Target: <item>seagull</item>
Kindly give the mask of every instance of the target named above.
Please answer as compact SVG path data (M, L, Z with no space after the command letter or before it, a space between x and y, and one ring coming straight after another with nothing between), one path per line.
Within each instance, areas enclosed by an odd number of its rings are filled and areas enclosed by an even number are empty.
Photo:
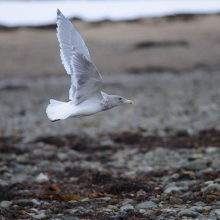
M69 102L63 102L52 99L50 99L50 104L47 106L46 111L47 115L51 122L53 122L66 119L70 117L80 117L92 115L99 112L108 110L114 107L118 106L122 104L133 104L133 102L124 98L120 96L114 95L109 95L101 91L102 82L102 78L98 70L91 61L89 52L82 38L76 30L70 21L57 9L57 35L60 47L60 54L63 65L67 72L71 77L71 87L69 91Z

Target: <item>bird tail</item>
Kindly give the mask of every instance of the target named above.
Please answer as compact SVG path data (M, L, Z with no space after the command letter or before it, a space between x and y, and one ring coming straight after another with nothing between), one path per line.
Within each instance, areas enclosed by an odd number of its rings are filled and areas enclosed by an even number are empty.
M62 102L55 100L51 99L50 102L50 103L47 107L46 112L49 119L53 122L60 120L62 120L68 118L73 112L73 106L69 103L71 102Z

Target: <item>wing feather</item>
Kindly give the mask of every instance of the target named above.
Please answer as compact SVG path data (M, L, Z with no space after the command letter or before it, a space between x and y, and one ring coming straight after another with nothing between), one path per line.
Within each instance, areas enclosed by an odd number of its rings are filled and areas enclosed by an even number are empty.
M73 49L73 50L71 58L71 66L75 74L77 82L76 89L76 93L73 100L73 105L77 105L85 101L85 100L94 98L98 99L102 99L103 98L101 94L102 78L98 70L84 55L79 53L76 49Z
M72 100L75 94L74 91L76 91L77 81L75 75L72 68L70 64L71 56L72 56L73 48L83 55L90 61L90 55L88 49L85 44L85 43L70 21L67 19L65 17L58 9L57 12L57 35L60 47L60 54L62 62L63 65L69 75L71 75L71 86L69 94L69 98Z

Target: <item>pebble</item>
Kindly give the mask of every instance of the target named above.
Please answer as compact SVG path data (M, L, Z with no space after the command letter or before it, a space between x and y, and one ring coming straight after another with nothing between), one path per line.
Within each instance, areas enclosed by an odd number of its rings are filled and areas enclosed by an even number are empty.
M48 215L52 214L52 211L49 209L48 208L45 212L46 215Z
M192 211L188 209L185 209L183 210L178 213L178 217L180 217L180 218L184 216L189 217L195 218L200 215L198 212Z
M107 208L108 209L118 212L116 211L119 211L119 208L116 206L112 205L108 205Z
M78 209L69 209L68 211L70 215L71 213L71 215L78 211Z
M143 214L143 217L152 217L153 216L155 212L152 210L147 210L146 213Z
M170 187L165 190L164 193L168 193L166 194L173 192L181 192L179 187L178 187L172 186L174 187Z
M154 202L150 201L145 201L147 202L143 202L137 205L136 204L136 208L142 209L149 208L157 208L157 206Z
M201 206L193 206L189 208L191 209L190 210L201 213L202 213L206 210Z
M18 200L15 204L19 206L25 207L26 206L33 206L34 204L35 203L31 200L25 199L20 199L22 200Z
M130 204L135 205L135 202L131 199L125 199L125 200L121 202L121 206L123 206L127 204Z
M170 197L170 203L173 204L180 204L184 201L182 199L174 197Z
M219 191L220 193L220 184L211 184L206 187L202 189L202 192L206 192Z
M120 208L121 212L129 210L133 210L134 208L134 206L130 204L126 204L128 205L125 205Z
M77 217L72 216L68 217L63 216L61 220L79 220L79 218Z
M42 219L46 217L46 215L44 214L40 214L36 215L32 215L33 218L38 219Z
M12 202L10 201L3 201L0 203L0 207L3 208L7 208L11 206Z
M220 209L215 209L215 214L220 216Z
M196 160L192 162L190 162L188 163L183 165L182 168L186 170L192 171L196 171L206 169L208 166L208 162L204 160Z
M101 198L97 198L105 201L110 201L111 199L111 197L99 197Z

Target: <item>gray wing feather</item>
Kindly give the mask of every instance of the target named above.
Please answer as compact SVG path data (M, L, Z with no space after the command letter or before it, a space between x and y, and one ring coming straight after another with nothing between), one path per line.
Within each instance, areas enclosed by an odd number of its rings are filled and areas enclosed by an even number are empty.
M62 62L67 72L67 73L71 75L71 86L69 94L69 98L72 100L74 96L74 92L76 89L76 79L73 72L72 68L70 64L70 60L72 55L73 48L74 48L82 54L89 60L90 60L90 55L88 49L85 44L85 43L70 21L64 17L64 16L58 9L57 12L57 34L58 40L60 44L60 54Z
M101 99L103 98L101 94L102 78L99 72L95 66L82 54L80 54L77 50L73 50L71 58L71 67L72 67L76 77L77 81L76 89L76 93L73 100L72 100L74 105L77 105L83 102L88 99L95 98Z

